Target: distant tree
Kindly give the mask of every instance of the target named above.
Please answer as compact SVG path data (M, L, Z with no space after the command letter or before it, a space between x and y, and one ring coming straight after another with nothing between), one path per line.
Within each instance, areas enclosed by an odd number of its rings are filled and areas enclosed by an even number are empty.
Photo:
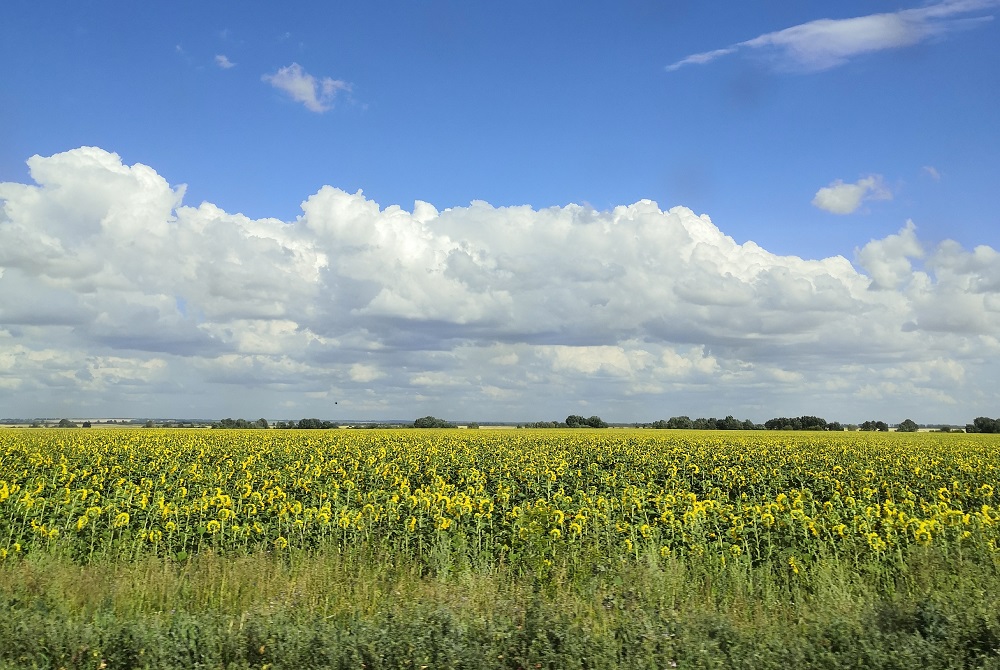
M69 420L64 418L58 422L57 426L61 428L75 428L79 426Z
M598 416L594 415L585 420L585 425L594 428L607 428L609 425Z
M456 427L455 424L449 422L432 416L427 416L415 420L413 426L416 428L452 428Z
M812 416L802 416L800 419L802 423L802 430L826 430L828 425L826 420L820 417Z
M154 426L154 422L151 420L147 420L144 425L147 428L153 428Z
M966 432L983 433L996 433L1000 432L1000 419L992 419L988 417L977 417L972 424L966 426Z
M885 422L881 421L865 421L858 427L862 431L870 431L888 432L889 428Z
M264 429L268 429L269 425L268 421L264 418L261 418L257 420L256 424L258 428Z
M676 429L692 429L694 426L693 421L686 415L671 417L667 422L667 428Z
M479 429L480 427L479 423L475 422L470 422L467 426L468 429Z
M299 429L328 429L339 428L339 424L326 420L320 420L316 418L306 418L299 420L298 425L290 424L289 427L296 427ZM259 427L256 423L254 427Z
M908 418L901 422L897 427L897 432L918 432L919 427L914 421Z
M575 415L570 415L566 418L565 423L569 428L576 428L581 427L587 425L587 420L583 416Z
M85 421L82 423L82 427L85 428L91 428L92 426L91 422L89 421Z
M742 429L743 423L735 419L732 415L728 415L718 423L717 428L724 430L737 430Z

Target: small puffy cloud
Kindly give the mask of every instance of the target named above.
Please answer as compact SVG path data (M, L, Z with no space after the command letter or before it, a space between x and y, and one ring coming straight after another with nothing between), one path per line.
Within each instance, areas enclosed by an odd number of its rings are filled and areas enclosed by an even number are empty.
M302 103L308 110L318 113L322 113L331 109L338 93L342 91L350 91L351 87L349 83L327 77L318 78L308 73L296 62L290 65L279 69L273 74L266 74L262 76L262 80L291 97L294 101Z
M812 200L812 204L816 207L835 214L844 215L854 213L864 201L877 200L892 200L892 193L885 185L883 179L880 175L870 175L852 183L845 183L839 179L827 186L819 189Z
M411 211L327 186L306 198L295 220L252 219L205 202L194 208L183 203L184 187L172 186L150 166L125 164L114 153L91 147L28 160L32 184L0 183L0 400L10 413L27 416L68 413L60 407L103 407L111 414L203 416L264 415L292 406L298 416L329 416L330 399L387 419L432 413L476 420L562 418L568 404L583 402L605 418L647 421L680 404L692 416L815 413L815 402L830 408L828 418L855 422L869 417L873 397L886 408L901 407L893 393L915 398L955 398L967 414L984 413L1000 399L990 383L1000 368L1000 253L987 245L968 249L951 241L925 247L912 223L857 250L854 264L842 257L815 260L774 254L752 242L738 243L707 217L680 206L664 210L648 199L602 212L579 204L548 208L494 207L484 202L440 210L418 201ZM877 194L879 179L852 185Z
M214 61L217 66L223 69L228 69L232 68L236 66L236 64L229 60L227 56L219 54L215 56Z
M769 57L780 67L810 72L825 70L841 65L856 57L870 53L913 46L964 29L970 28L992 19L992 15L983 13L999 4L995 0L945 0L922 7L842 19L819 19L762 35L724 48L690 55L666 67L669 72L688 65L705 64L737 52L754 51L762 53Z

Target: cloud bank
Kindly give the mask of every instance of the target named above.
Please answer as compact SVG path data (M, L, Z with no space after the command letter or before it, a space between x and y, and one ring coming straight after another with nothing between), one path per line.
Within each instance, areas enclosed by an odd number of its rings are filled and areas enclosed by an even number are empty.
M993 19L992 15L966 16L972 13L985 11L997 5L997 0L946 0L922 7L844 19L820 19L770 33L723 48L690 55L667 66L667 71L674 71L688 65L702 65L734 53L750 51L759 53L769 58L780 68L812 72L834 68L864 54L913 46L961 30L970 28Z
M841 257L812 260L773 254L752 242L737 244L704 215L643 201L601 212L577 204L539 210L478 203L442 210L418 200L410 211L326 186L306 199L296 220L250 219L206 203L185 205L183 187L172 187L149 166L124 164L115 153L86 147L28 161L33 184L0 183L0 404L9 415L325 416L404 418L433 414L452 418L535 420L588 412L614 420L652 420L678 414L766 417L807 413L848 421L870 418L964 421L980 414L996 415L995 376L1000 345L1000 254L986 246L968 250L951 241L927 249L912 225L858 248L855 264Z

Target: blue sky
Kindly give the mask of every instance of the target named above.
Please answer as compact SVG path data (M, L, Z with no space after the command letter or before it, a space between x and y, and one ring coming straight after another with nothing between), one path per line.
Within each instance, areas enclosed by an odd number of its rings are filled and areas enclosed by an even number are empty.
M464 418L534 420L587 412L622 421L733 414L759 420L802 412L850 422L873 418L963 422L981 414L1000 415L997 393L980 377L997 355L1000 150L1000 4L994 1L775 3L349 3L36 3L12 0L0 25L0 212L0 415L86 414L406 417L429 413Z

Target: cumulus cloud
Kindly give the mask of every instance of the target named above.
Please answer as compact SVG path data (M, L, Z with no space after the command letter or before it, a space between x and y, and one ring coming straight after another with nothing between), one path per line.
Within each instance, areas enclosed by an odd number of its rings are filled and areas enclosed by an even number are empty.
M309 110L320 114L331 109L338 93L342 91L350 91L351 85L347 82L326 77L319 78L307 73L297 62L279 69L273 74L266 74L262 76L262 81L285 93L294 100L301 103Z
M868 272L872 279L872 287L879 289L896 289L915 277L910 259L923 258L923 249L916 235L916 227L912 221L908 221L903 229L896 234L890 235L883 239L871 241L857 252L858 263Z
M149 166L124 164L118 155L88 147L28 161L33 184L0 183L0 400L11 414L58 414L60 401L113 414L212 416L251 415L328 416L334 397L340 411L385 418L431 414L456 418L537 420L565 417L569 402L621 420L648 420L675 415L745 415L812 413L850 421L870 414L873 398L894 409L893 391L915 398L952 398L985 414L998 398L990 383L1000 348L1000 253L986 245L969 250L952 241L929 247L920 241L913 222L856 250L855 264L842 257L815 260L776 255L752 242L738 244L704 215L643 200L602 212L578 204L542 209L492 206L484 202L440 210L427 203L384 207L361 194L325 186L305 200L296 220L252 219L209 204L184 205L184 187L172 186Z
M215 56L214 60L217 66L223 69L228 69L232 68L236 66L236 64L229 60L227 56L219 54Z
M970 28L993 19L992 14L983 14L998 4L997 0L946 0L922 7L842 19L820 19L762 35L724 48L690 55L671 64L666 69L671 72L687 65L705 64L734 53L748 51L760 52L772 59L779 67L807 71L820 71L836 67L864 54L913 46L964 29Z
M892 193L884 183L883 178L879 175L870 175L852 183L845 183L841 180L836 180L828 186L819 189L812 200L812 204L816 207L835 214L844 215L854 213L864 201L877 200L892 200Z

